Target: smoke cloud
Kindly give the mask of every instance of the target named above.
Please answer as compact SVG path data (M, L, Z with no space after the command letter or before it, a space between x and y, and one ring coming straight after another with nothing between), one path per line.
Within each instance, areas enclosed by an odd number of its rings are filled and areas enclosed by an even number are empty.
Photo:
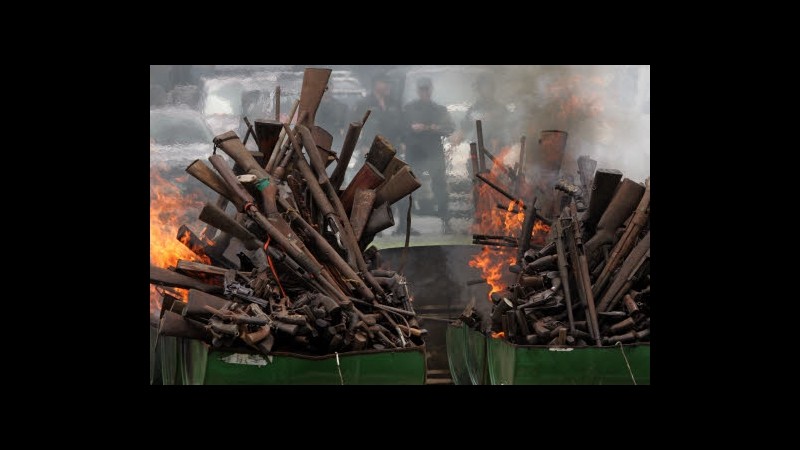
M506 132L516 141L524 133L527 137L527 145L535 145L542 130L562 130L569 134L561 173L575 174L577 156L587 155L598 161L598 168L613 168L622 171L625 177L642 182L650 173L650 65L594 66L486 66L472 65L468 66L413 66L408 71L403 100L407 102L414 98L416 79L423 76L434 78L434 101L447 105L458 122L475 99L474 80L481 74L489 74L495 82L497 100L506 105L511 114ZM469 149L467 142L449 146L453 163L451 175L466 175ZM512 150L506 154L505 163L511 165L518 160L519 144L514 144Z
M650 173L650 66L519 66L493 71L506 94L519 108L519 131L563 130L569 133L562 173L575 173L577 156L587 155L597 160L599 168L614 168L622 171L625 176L636 181L643 181Z

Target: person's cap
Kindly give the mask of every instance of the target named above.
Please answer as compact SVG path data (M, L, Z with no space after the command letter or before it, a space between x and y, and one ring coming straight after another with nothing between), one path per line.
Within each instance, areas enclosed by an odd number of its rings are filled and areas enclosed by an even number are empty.
M432 82L430 78L426 77L422 77L418 79L416 83L418 88L431 88L432 86Z
M376 82L380 82L389 83L390 81L389 76L384 73L379 73L375 75L374 75L372 79L373 86Z

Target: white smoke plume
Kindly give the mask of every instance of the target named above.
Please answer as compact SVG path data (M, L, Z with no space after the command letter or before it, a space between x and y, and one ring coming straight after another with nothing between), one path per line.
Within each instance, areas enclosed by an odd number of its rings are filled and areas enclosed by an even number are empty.
M535 144L539 131L556 129L565 131L569 134L562 173L575 174L577 156L588 155L598 161L598 168L620 169L627 178L642 182L650 173L650 66L498 66L484 68L495 76L498 99L512 105L516 122L511 124L517 135L528 134L528 144Z

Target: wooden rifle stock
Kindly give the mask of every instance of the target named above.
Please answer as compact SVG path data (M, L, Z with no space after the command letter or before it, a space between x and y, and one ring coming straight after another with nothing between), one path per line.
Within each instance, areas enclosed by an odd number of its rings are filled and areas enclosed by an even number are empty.
M305 68L299 102L299 111L302 116L305 112L305 118L301 123L309 128L313 127L316 113L327 86L332 70L323 68Z
M335 189L339 190L344 180L344 177L354 150L360 135L363 125L361 122L351 122L343 142L342 148L339 155L339 160L330 178L331 183Z

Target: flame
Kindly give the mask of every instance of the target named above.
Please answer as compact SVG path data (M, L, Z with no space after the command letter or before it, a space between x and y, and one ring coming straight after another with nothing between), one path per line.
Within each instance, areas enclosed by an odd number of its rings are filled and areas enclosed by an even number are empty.
M188 302L189 298L189 289L175 288L175 292L180 295L180 299L184 302Z
M503 203L508 202L507 198L503 196L485 183L479 182L479 198L477 208L477 220L473 223L472 232L476 233L520 237L525 216L524 209L524 204L523 200L509 202L505 211L496 207L498 202ZM491 287L488 295L489 301L493 293L504 290L508 285L501 280L507 267L516 262L516 248L502 247L498 248L494 247L484 246L481 252L469 261L469 266L481 270L482 276ZM550 227L537 220L534 225L531 242L538 245L542 245ZM487 178L506 187L511 186L510 181L500 168L493 166ZM504 147L496 158L500 161L505 161L509 154L513 156L512 147Z
M151 316L157 317L162 305L162 296L156 291L156 286L151 284L150 287L150 312Z
M210 260L205 255L201 258L175 237L181 224L192 221L192 216L202 207L203 203L195 194L185 195L175 183L179 180L187 181L182 175L171 182L164 178L158 168L151 167L150 172L150 263L159 267L167 268L176 265L179 259L202 262L210 265ZM161 306L161 296L151 284L150 291L150 308L151 314L157 314ZM188 232L181 237L188 240Z
M550 232L551 228L551 227L545 224L541 221L540 220L536 220L534 224L533 231L533 235L536 235L540 233L545 234Z
M502 331L500 332L492 332L491 337L494 339L502 339L505 337L505 333Z
M551 98L557 102L556 116L562 120L592 118L598 117L604 110L602 99L609 80L601 76L586 76L578 74L558 78L550 83L547 90Z
M189 290L187 289L175 287L171 287L167 288L163 288L164 292L173 296L184 302L188 302L189 294Z
M515 256L510 252L506 250L502 250L496 251L489 248L489 246L484 246L480 254L476 255L468 263L470 267L477 268L481 270L482 275L490 286L489 299L491 300L491 293L502 291L506 286L501 279L504 271L508 264L513 264L515 260Z
M537 219L534 224L532 233L531 242L532 245L545 246L545 240L550 231L551 231L551 227L545 224L541 221Z
M184 302L188 302L189 290L175 287L157 287L151 284L150 287L150 313L155 317L159 316L160 310L163 304L163 300L164 294L169 294L179 299Z
M183 234L178 239L178 241L191 250L195 255L199 257L199 260L206 264L211 264L209 257L205 253L204 247L191 240L191 233L189 230L185 230ZM201 240L207 245L214 245L213 241L211 241L204 236L205 228L197 238Z
M519 236L524 219L523 202L509 202L506 211L496 208L497 202L504 203L509 200L484 183L479 182L479 198L477 208L477 219L472 226L472 232L477 233L510 236ZM491 287L488 296L490 300L493 293L501 291L506 288L506 284L502 280L502 276L508 265L515 262L515 249L506 247L494 248L485 245L481 252L469 261L469 266L480 269L483 277ZM499 167L493 165L487 178L506 187L510 187L510 180ZM505 163L508 156L512 154L512 147L504 147L496 157L498 161Z

